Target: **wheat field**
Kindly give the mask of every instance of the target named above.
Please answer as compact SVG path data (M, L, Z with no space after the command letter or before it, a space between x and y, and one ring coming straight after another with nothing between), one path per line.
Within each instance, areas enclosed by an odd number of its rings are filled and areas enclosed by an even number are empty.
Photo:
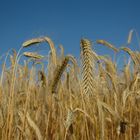
M128 39L128 40L125 46L118 48L104 40L97 40L96 43L113 51L114 55L123 50L124 54L129 54L129 58L125 64L122 71L118 72L118 67L115 60L114 61L109 57L98 55L94 50L94 44L88 39L82 38L79 44L81 51L80 62L77 61L73 55L65 55L63 46L60 46L60 51L58 54L54 43L49 37L35 38L27 41L23 43L21 48L19 51L13 50L7 54L3 62L2 66L0 84L0 139L3 140L140 140L140 72L139 74L140 66L140 53L136 51L132 51L129 47L132 37L132 32L131 30ZM39 54L36 52L28 52L21 53L22 50L35 47L42 42L49 44L50 50L46 56ZM23 65L20 64L21 57L28 57L24 61ZM10 67L6 65L7 61L10 61ZM46 66L42 60L48 61Z

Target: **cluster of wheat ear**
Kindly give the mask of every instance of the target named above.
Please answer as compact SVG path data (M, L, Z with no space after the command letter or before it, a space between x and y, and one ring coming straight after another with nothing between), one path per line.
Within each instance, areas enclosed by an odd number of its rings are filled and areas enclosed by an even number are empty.
M49 37L36 38L26 41L18 52L14 50L10 51L7 53L4 61L2 61L3 57L0 58L3 63L1 72L0 87L0 139L3 140L71 140L140 140L140 62L140 53L137 51L133 51L130 47L133 34L137 32L135 30L131 30L126 44L119 48L104 40L98 40L94 43L88 39L83 38L80 42L81 52L81 64L71 55L65 55L63 46L60 46L60 53L57 52L53 42ZM124 66L120 72L117 64L117 59L113 60L109 57L98 55L93 48L104 46L114 51L115 57L121 50L124 54L128 53L129 55L128 61L124 59ZM36 44L41 44L42 42L46 42L50 48L50 52L46 56L38 54L37 52L25 52L28 48L37 47ZM23 59L24 63L21 62ZM44 62L46 59L47 63Z

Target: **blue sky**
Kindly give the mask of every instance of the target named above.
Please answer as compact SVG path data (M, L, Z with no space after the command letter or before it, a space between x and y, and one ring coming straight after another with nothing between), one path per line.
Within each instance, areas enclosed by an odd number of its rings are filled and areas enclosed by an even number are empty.
M94 42L98 39L103 39L113 44L117 47L121 46L125 43L127 39L128 33L130 29L135 28L139 34L140 32L140 0L56 0L10 0L1 0L0 3L0 56L11 48L19 49L24 41L29 39L41 36L49 36L55 43L56 47L61 44L63 45L65 50L66 54L72 54L77 57L79 56L80 46L80 39L84 37L88 38ZM112 52L104 47L100 47L93 43L93 48L100 54L111 54ZM133 48L138 48L134 38Z

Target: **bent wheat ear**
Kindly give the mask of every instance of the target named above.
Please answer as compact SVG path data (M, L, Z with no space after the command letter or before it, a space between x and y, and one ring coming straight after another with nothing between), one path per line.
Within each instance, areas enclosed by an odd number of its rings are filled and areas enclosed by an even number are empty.
M125 47L121 47L120 50L122 50L128 53L131 57L134 63L134 64L138 66L139 64L139 63L135 54L130 48Z
M36 59L41 59L45 57L41 55L40 55L35 52L24 52L23 54L24 56Z
M52 54L53 62L56 66L56 51L54 45L54 44L50 38L46 37L41 37L43 38L35 38L27 41L22 44L23 48L29 47L30 45L39 44L37 43L47 42L49 44Z
M91 46L91 41L90 41L87 39L81 39L81 40L80 44L81 42L82 59L82 85L84 94L89 94L89 95L91 94L92 95L94 91L94 87L95 87L93 75L94 67L94 62Z
M25 48L30 46L33 45L43 42L44 41L40 38L33 38L35 39L28 40L23 43L22 46Z
M97 44L101 44L115 51L115 52L119 52L119 51L115 46L104 40L97 40L96 42Z
M60 79L69 61L69 57L67 55L62 62L61 66L57 66L55 74L52 85L51 89L52 93L56 93L57 86Z

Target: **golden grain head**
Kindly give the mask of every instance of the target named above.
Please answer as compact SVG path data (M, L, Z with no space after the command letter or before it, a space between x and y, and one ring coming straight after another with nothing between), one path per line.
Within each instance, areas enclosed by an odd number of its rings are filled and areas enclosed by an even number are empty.
M43 41L45 40L41 38L33 38L35 39L31 39L26 41L22 44L23 48L25 48L31 45L34 45L42 42Z
M104 40L97 40L96 43L99 44L103 45L115 51L115 52L119 52L119 48L118 50L115 46Z
M84 38L82 39L81 39L80 43L81 47L90 46L92 46L92 42L89 40L85 38Z
M36 59L43 59L45 57L41 55L40 55L35 52L24 52L23 54L24 56Z

